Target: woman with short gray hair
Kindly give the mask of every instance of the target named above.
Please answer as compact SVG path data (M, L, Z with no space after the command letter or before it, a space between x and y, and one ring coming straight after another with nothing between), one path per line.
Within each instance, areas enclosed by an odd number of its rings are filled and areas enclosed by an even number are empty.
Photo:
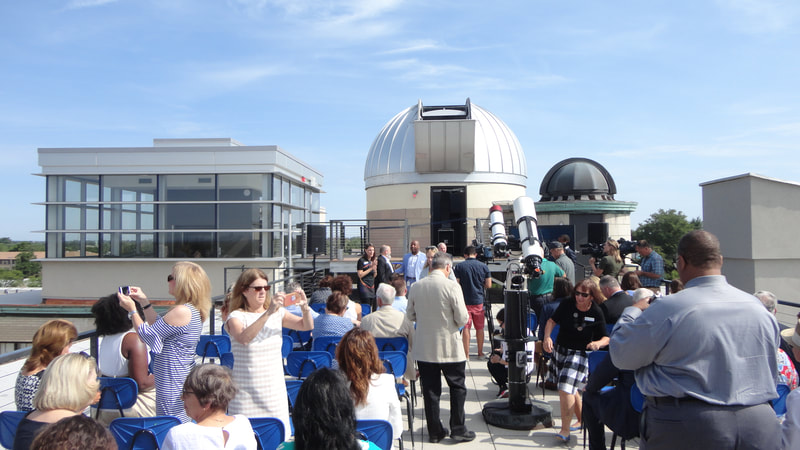
M226 449L255 450L257 446L253 430L247 417L240 415L231 416L227 414L228 405L235 396L237 389L233 381L231 371L226 367L214 364L202 364L193 368L187 377L181 395L186 413L195 423L185 423L171 429L167 435L161 448L166 450L211 448Z

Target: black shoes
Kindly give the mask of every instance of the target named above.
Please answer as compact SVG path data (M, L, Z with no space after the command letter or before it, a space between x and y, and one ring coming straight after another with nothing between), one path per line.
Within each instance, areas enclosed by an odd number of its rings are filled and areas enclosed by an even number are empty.
M440 434L435 436L430 434L429 438L429 442L434 443L438 443L448 435L449 431L447 428L442 428L442 430Z
M451 434L450 438L458 442L468 442L474 440L476 436L476 434L472 431L467 430L462 434L457 435L453 434Z

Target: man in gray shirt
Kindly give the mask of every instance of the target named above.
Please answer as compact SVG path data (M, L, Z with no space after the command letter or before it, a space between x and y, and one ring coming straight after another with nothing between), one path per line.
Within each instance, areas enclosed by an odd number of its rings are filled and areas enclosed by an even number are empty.
M777 353L779 334L777 322L752 295L730 286L721 274L722 257L717 237L698 229L683 236L678 245L677 270L686 287L682 292L655 301L643 300L625 309L611 336L609 350L614 366L624 370L635 370L636 383L646 398L641 448L646 450L685 448L724 449L776 449L780 447L780 429L769 401L776 397Z
M564 272L566 277L574 287L575 284L575 269L573 261L565 254L563 244L555 240L548 245L551 256L553 260Z

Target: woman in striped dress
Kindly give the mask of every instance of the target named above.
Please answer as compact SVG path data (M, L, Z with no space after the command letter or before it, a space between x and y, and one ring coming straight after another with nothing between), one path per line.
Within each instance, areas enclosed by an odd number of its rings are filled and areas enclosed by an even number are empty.
M162 317L157 314L141 288L134 286L130 286L130 297L118 292L120 304L128 313L139 336L149 347L154 356L153 361L153 371L156 390L156 415L173 415L185 423L191 421L185 411L181 397L182 388L187 375L194 366L194 354L202 329L202 324L207 318L211 308L211 283L205 271L195 263L183 261L175 264L167 278L169 285L169 292L176 300L176 304ZM142 320L136 311L134 299L142 305L146 321Z
M311 330L315 324L302 289L286 294L276 294L274 299L270 296L267 276L260 269L248 269L242 273L234 286L230 301L230 313L226 322L226 328L231 336L232 350L234 356L233 379L239 391L228 407L229 414L240 414L250 417L276 417L284 422L285 436L291 436L288 407L281 352L283 327L304 331ZM295 300L290 300L301 307L302 317L289 313L282 307L285 298L292 296Z

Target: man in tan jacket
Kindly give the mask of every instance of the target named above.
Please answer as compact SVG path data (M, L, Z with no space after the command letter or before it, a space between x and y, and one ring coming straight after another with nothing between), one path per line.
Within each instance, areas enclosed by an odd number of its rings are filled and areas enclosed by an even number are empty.
M441 395L441 375L443 374L450 390L450 437L457 442L472 441L475 437L475 433L466 429L464 407L466 396L465 374L466 358L459 331L468 321L468 315L460 285L448 278L452 269L452 257L443 253L438 253L434 256L429 275L415 283L409 291L406 317L417 324L414 336L413 356L417 360L430 442L437 443L447 436L448 430L444 428L440 420L439 400Z
M393 286L382 282L377 288L376 294L377 310L366 316L364 316L361 322L361 328L370 332L377 338L406 337L409 347L406 372L404 377L408 380L415 380L416 371L412 354L414 326L406 317L405 314L397 310L392 306L394 301L396 291Z

